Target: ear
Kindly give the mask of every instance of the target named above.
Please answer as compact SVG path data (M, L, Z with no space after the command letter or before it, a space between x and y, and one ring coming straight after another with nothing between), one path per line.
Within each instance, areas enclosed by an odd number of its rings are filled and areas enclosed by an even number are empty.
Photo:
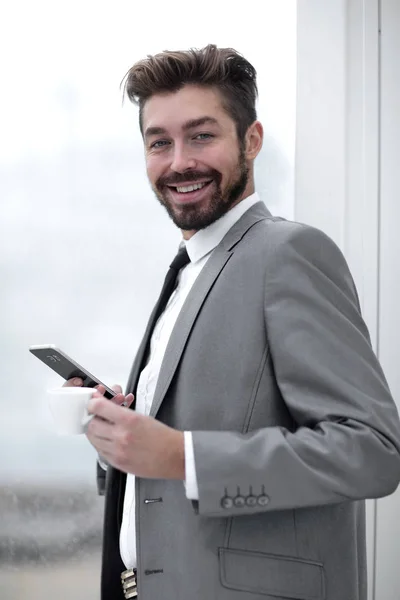
M246 133L246 142L245 151L246 159L250 160L254 160L256 158L262 147L263 141L263 126L259 121L255 121L255 122L251 124Z

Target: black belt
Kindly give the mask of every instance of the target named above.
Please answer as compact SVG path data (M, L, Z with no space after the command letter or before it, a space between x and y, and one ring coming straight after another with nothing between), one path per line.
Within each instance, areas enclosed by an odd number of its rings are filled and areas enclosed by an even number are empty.
M129 569L121 573L121 579L123 592L125 599L137 598L138 594L137 593L137 581L136 576L137 572L136 568L132 568L134 569Z

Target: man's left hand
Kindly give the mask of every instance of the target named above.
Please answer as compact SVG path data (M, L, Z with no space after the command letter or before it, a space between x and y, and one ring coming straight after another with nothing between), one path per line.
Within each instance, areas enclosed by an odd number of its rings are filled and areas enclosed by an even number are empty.
M110 464L123 472L135 474L139 477L161 479L185 479L184 438L183 432L171 428L151 417L140 414L126 407L113 403L97 393L91 399L88 405L88 411L96 416L88 424L86 433L90 442L101 456Z

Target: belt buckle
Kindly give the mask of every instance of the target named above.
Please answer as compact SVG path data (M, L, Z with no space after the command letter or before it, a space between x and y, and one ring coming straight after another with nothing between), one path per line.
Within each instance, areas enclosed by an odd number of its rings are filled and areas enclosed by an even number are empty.
M121 573L121 580L123 592L125 599L137 598L137 591L136 569L129 569Z

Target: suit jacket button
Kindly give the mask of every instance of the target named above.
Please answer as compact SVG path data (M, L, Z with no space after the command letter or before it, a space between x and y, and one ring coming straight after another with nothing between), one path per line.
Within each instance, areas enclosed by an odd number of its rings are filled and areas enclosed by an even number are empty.
M253 495L248 495L246 498L246 505L250 507L253 507L257 505L257 497Z
M270 500L270 499L267 495L263 494L259 496L258 495L257 501L258 505L263 506L267 506Z
M227 496L226 496L222 498L221 503L222 508L228 509L233 507L233 500L231 497Z
M240 495L238 495L234 498L233 502L235 507L241 507L245 506L246 501L244 497Z

